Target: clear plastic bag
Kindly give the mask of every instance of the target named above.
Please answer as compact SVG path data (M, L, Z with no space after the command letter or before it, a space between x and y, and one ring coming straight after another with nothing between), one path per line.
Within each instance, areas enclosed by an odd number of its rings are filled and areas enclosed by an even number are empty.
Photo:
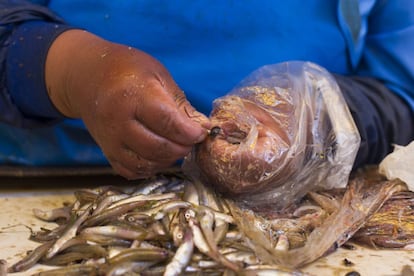
M210 117L214 127L206 140L195 147L193 152L186 159L183 166L184 171L229 196L236 201L254 209L270 208L279 210L285 208L312 190L321 188L326 189L346 186L360 142L359 134L345 101L334 78L324 69L315 64L307 62L294 61L261 67L246 78L228 94L215 100Z

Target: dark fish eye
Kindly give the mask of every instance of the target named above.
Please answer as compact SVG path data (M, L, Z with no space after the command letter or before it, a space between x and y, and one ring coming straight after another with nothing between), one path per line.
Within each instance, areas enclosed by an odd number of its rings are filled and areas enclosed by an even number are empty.
M219 133L220 135L221 129L221 128L217 126L213 127L210 131L210 136L214 137L218 135Z

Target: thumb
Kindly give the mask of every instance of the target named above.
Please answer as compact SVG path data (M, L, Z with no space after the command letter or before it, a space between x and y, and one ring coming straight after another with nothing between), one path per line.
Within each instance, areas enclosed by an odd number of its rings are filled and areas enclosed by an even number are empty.
M186 100L186 104L183 104L182 108L180 108L185 114L185 115L193 121L197 123L202 127L208 130L210 129L212 124L209 118L202 113L198 111L187 101Z
M187 99L183 91L179 90L175 93L174 97L174 101L175 101L178 108L183 116L188 118L199 125L203 128L207 130L211 129L212 124L209 118L205 115L194 108ZM197 142L198 143L204 140L205 136L200 136ZM207 136L207 131L205 133Z

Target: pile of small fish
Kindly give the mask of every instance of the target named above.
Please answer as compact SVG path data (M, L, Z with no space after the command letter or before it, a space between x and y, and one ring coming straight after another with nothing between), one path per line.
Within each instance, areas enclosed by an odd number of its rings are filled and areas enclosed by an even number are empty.
M30 239L42 243L21 260L8 268L9 273L25 271L38 264L62 267L41 272L36 275L259 275L269 273L280 275L303 275L298 268L315 260L348 241L389 198L407 189L405 184L399 181L377 181L369 184L361 178L351 181L349 187L344 191L312 193L291 210L283 214L274 212L260 214L238 207L236 203L221 197L198 181L188 179L180 172L173 172L144 180L133 188L107 187L75 191L75 202L49 211L34 209L34 215L41 220L58 223L55 229L42 229L32 233Z
M41 272L37 275L186 275L198 274L209 275L235 275L242 271L246 275L257 275L258 271L285 273L281 267L272 265L263 265L255 255L254 251L243 241L242 234L238 231L226 201L196 181L190 181L178 173L171 175L163 175L152 178L128 190L113 186L79 190L75 192L76 201L72 204L48 211L33 209L34 215L41 220L57 222L58 226L53 230L43 229L31 235L30 239L42 243L23 259L8 268L8 273L25 271L38 263L46 265L63 267Z

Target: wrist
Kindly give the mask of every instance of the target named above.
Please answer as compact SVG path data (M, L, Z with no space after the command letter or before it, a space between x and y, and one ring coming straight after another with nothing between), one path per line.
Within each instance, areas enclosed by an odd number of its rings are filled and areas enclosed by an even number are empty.
M47 56L45 70L45 80L49 97L56 108L63 114L68 117L75 118L81 118L81 110L84 103L90 102L94 96L93 94L96 89L92 89L93 83L97 81L95 74L97 74L95 67L101 58L101 53L103 53L110 43L86 31L74 29L66 31L56 38L49 50Z

